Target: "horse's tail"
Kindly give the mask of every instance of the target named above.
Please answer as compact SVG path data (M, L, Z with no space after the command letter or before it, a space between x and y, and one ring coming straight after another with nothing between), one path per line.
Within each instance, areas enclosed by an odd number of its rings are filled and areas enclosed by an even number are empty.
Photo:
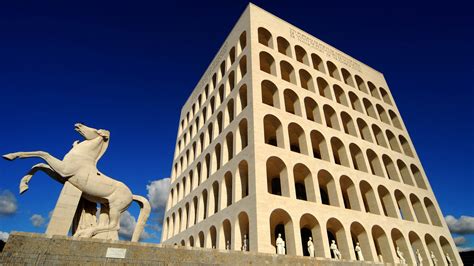
M140 207L140 211L136 226L134 230L133 235L131 240L132 242L136 242L139 240L140 236L144 229L147 220L149 216L151 211L151 207L149 201L145 198L141 196L137 195L133 195L133 201L137 202L138 203Z

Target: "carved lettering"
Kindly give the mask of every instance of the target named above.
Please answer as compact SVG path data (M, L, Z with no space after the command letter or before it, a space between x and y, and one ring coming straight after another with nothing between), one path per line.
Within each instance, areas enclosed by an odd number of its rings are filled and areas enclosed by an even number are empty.
M361 67L359 63L354 60L331 48L322 43L321 42L298 31L290 28L290 37L297 40L302 43L314 48L323 54L333 59L358 72L361 72Z

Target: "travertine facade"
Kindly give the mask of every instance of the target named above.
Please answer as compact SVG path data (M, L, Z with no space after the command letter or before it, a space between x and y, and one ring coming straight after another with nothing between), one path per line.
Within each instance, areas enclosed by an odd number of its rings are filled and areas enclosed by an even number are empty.
M460 265L460 258L415 150L382 74L308 34L255 6L250 4L233 29L182 109L171 181L171 189L166 210L162 235L162 243L225 249L228 242L232 250L241 250L244 235L248 235L248 244L250 251L275 254L275 237L280 232L286 243L286 254L307 256L307 240L312 236L316 257L331 258L329 243L335 239L343 259L356 260L355 245L359 242L363 257L368 261L399 262L396 251L398 246L408 264L417 264L415 253L418 248L425 265L432 263L430 254L433 250L439 265L447 264L445 254Z

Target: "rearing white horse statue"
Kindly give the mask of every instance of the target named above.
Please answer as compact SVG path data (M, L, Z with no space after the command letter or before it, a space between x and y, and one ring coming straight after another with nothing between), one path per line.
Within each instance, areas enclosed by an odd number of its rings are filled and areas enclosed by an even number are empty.
M104 217L101 213L98 224L95 226L76 231L74 237L92 237L97 234L112 231L118 231L120 227L120 215L128 208L132 201L138 202L141 209L131 241L135 242L138 241L150 213L151 208L147 199L138 195L133 195L129 188L124 184L105 175L97 169L97 163L108 147L110 136L110 132L106 130L100 129L99 130L77 123L74 129L86 139L82 141L75 141L71 150L64 156L63 160L59 160L48 153L43 151L9 153L2 156L8 160L13 160L19 158L26 158L37 157L43 159L46 163L41 163L33 166L26 176L23 177L20 183L20 193L25 192L28 188L28 183L36 171L43 171L54 179L62 183L67 181L82 191L82 197L89 201L100 203L103 210L108 210L108 217Z

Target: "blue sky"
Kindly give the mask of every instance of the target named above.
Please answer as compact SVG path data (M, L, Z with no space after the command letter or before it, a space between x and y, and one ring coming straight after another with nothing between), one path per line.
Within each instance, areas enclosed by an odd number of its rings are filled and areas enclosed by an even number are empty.
M0 154L20 150L45 150L61 158L79 136L73 130L73 123L82 121L92 126L112 131L110 148L98 164L101 171L128 184L135 194L147 195L150 182L169 177L180 109L219 47L247 5L247 1L193 2L130 1L32 2L11 1L0 3ZM384 73L444 215L453 215L452 226L459 229L474 216L473 179L473 74L474 25L469 9L459 5L416 4L388 6L383 3L295 1L254 1L261 7ZM35 176L27 193L18 196L19 180L37 160L32 159L12 162L0 161L0 204L10 204L14 196L16 209L0 214L0 232L8 232L12 230L42 232L61 189L60 185L41 173ZM155 210L147 230L153 237L146 241L157 242L160 235L158 228L159 211ZM468 230L456 230L464 239L463 247L474 247L473 226ZM133 207L130 212L136 218L138 209ZM470 216L461 221L461 215Z

